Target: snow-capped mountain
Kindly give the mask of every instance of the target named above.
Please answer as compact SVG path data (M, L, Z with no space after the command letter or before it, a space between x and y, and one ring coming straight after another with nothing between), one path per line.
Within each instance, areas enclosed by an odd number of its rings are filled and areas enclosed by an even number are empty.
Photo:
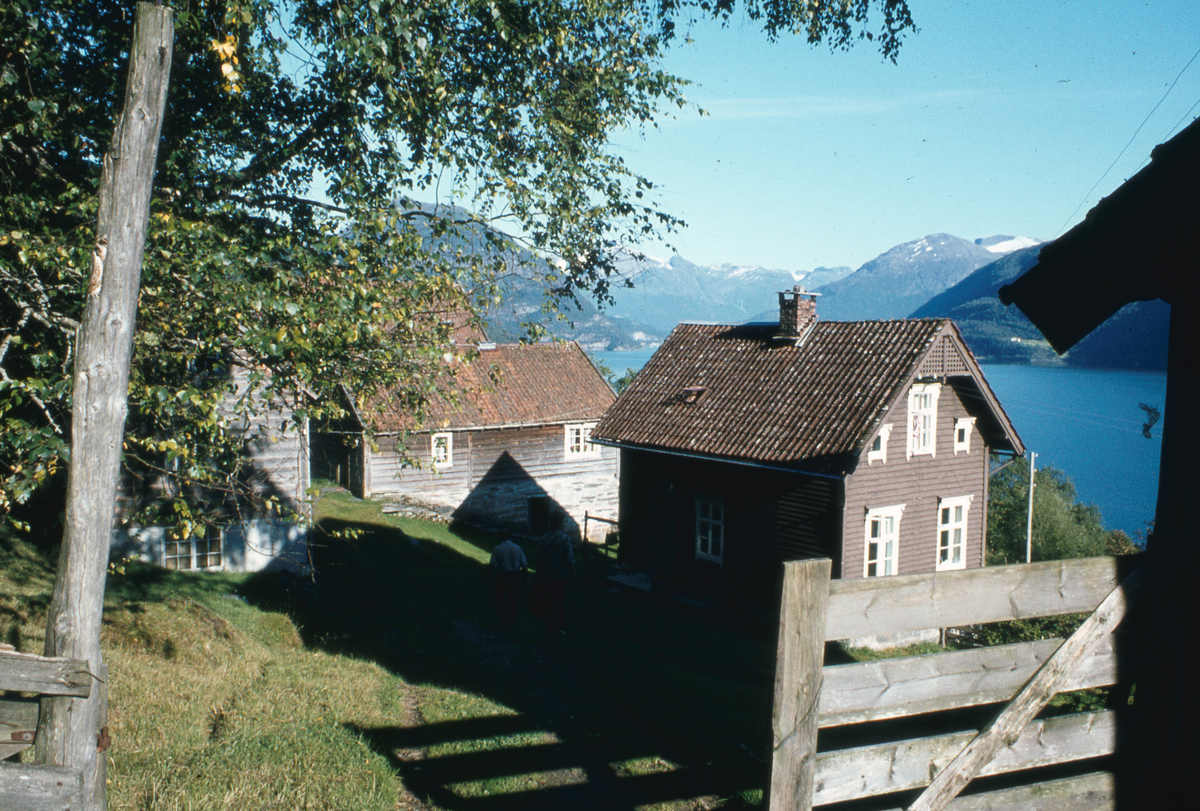
M996 235L991 237L976 239L975 244L979 245L996 254L1004 254L1041 244L1041 240L1034 239L1027 237L1017 237L1001 235Z
M612 291L615 303L608 313L658 328L665 334L681 321L705 321L723 323L741 323L751 319L775 300L778 292L802 283L811 289L851 274L851 267L821 268L810 271L768 269L757 266L728 264L700 266L677 255L668 260L649 260L632 273L633 288L616 288Z
M894 247L856 270L846 267L785 270L738 264L697 265L677 255L667 259L647 259L627 273L633 288L614 285L611 291L615 304L598 311L586 300L581 309L568 314L575 328L560 321L548 324L555 335L580 341L588 350L635 349L655 346L681 321L736 323L777 319L777 294L798 284L821 293L817 311L823 320L855 320L877 318L904 318L978 269L1015 251L1039 244L1039 240L1002 234L968 241L948 234L935 234ZM524 303L528 312L492 313L493 331L499 339L514 339L519 333L518 322L530 315L541 300L530 291L511 290L506 306Z
M996 260L999 256L1033 240L1004 236L992 237L971 241L947 234L935 234L896 246L867 263L847 277L822 287L817 310L821 318L829 320L851 320L903 318L933 297L956 284L979 268Z

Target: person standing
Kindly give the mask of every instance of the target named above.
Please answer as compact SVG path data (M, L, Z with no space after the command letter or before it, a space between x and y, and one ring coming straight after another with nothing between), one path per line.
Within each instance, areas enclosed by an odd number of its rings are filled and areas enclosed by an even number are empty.
M489 572L494 582L496 608L502 626L510 626L516 623L520 590L526 579L528 566L526 557L522 549L509 538L494 548L490 561Z
M573 546L570 535L560 528L549 532L539 540L537 571L540 593L541 613L548 638L565 635L565 598L568 582L574 580L574 569Z

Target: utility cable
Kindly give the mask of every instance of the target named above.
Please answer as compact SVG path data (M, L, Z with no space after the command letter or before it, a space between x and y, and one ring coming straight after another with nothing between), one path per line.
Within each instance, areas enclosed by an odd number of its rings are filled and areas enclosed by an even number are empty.
M1077 207L1069 216L1055 235L1055 239L1060 235L1069 223L1086 203L1096 189L1112 170L1134 141L1141 130L1169 95L1183 74L1200 55L1200 48L1197 51L1176 77L1162 97L1135 131L1133 135L1108 168L1092 187Z

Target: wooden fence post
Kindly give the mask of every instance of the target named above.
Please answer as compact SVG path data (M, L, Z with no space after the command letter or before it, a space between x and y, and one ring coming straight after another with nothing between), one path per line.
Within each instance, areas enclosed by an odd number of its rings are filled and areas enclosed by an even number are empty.
M105 581L117 489L142 256L173 46L173 10L144 2L137 4L124 108L114 132L113 144L104 161L93 266L82 323L78 335L73 388L72 439L64 537L54 592L47 619L45 655L85 660L94 678L107 679L99 644ZM44 765L65 767L83 774L85 808L92 811L105 808L105 757L98 752L98 736L105 722L107 692L102 681L88 698L44 698L36 743L36 760Z
M831 563L829 559L786 562L781 602L772 726L773 744L769 807L773 811L809 811L812 802L816 757L819 700L821 691Z

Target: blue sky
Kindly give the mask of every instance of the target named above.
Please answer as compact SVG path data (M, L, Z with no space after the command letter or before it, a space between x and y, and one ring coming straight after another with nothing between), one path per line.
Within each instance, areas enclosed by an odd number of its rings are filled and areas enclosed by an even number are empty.
M894 66L863 40L848 53L810 46L799 39L770 44L751 23L735 18L725 30L706 24L683 31L667 58L666 69L696 82L687 98L709 114L684 109L643 135L624 133L613 145L629 164L658 183L658 203L690 225L669 240L681 255L697 264L736 263L795 270L838 265L858 266L897 244L939 231L970 239L1000 233L1049 239L1081 220L1088 209L1144 165L1152 148L1200 115L1200 57L1184 70L1200 49L1200 3L1195 0L1063 2L909 2L920 32L907 38ZM648 243L642 250L657 256L670 255L667 246ZM1132 143L1094 192L1089 192L1133 137Z

